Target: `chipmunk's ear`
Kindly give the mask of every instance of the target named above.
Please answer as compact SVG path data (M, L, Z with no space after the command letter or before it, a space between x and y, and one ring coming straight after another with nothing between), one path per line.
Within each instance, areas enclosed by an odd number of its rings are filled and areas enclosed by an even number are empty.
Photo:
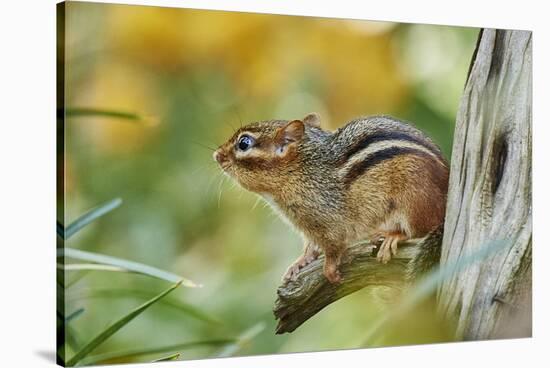
M285 126L279 129L277 133L277 137L279 141L283 141L286 143L290 143L299 141L303 136L305 131L304 122L300 120L293 120L288 122Z
M287 147L301 140L303 136L305 131L304 122L300 120L292 120L282 127L278 129L275 139L276 145L276 149L278 154L284 154Z
M308 125L313 127L320 128L321 126L321 122L320 117L318 113L313 112L311 113L310 113L303 118L303 122Z

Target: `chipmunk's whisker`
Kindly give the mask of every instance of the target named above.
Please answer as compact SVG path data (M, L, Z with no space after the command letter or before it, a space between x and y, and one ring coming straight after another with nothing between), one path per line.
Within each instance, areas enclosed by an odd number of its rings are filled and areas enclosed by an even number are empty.
M252 212L257 206L258 204L262 199L262 198L258 196L252 207L250 211Z
M234 113L237 117L239 121L240 127L241 129L243 126L243 124L241 116L237 107L235 106L233 106L233 111Z
M220 208L220 204L222 195L223 186L226 176L224 175L222 175L222 177L219 183L218 188L218 197L217 206L218 210Z
M234 126L230 123L230 121L224 119L223 121L233 132L234 134L236 131L236 130Z
M211 176L211 177L206 188L206 194L210 193L210 191L212 187L212 185L216 180L221 178L222 175L223 177L223 173L218 171L216 174L216 175Z
M211 151L212 152L216 151L217 148L214 148L204 144L200 143L196 141L188 141L191 143L206 149Z
M190 174L191 176L195 176L195 175L199 174L199 172L206 169L206 167L204 166L200 166L192 170Z

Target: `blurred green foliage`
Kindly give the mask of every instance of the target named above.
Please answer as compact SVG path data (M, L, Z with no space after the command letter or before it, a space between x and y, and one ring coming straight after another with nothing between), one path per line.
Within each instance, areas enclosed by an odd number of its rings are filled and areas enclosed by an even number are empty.
M205 286L199 289L178 288L169 296L173 303L187 305L221 321L214 324L158 302L96 349L93 354L176 345L188 346L178 359L213 357L223 354L260 354L360 347L369 326L384 309L385 289L362 290L324 309L292 334L275 336L272 306L281 275L302 250L299 237L253 196L224 179L211 158L211 148L221 144L238 126L254 120L299 118L312 111L320 112L325 129L333 129L360 115L387 114L411 121L434 138L449 159L455 115L477 37L478 29L179 9L70 2L66 5L65 85L67 113L65 131L65 219L59 219L65 225L95 205L120 196L125 204L77 233L65 242L66 246L136 261L187 277ZM104 328L167 286L159 280L116 272L67 272L66 315L84 309L70 321L66 339L81 347ZM426 303L378 342L382 346L451 340L444 323L434 320L432 304ZM232 341L252 328L254 337L232 347L215 344L184 344L199 341ZM130 291L98 298L88 297L108 288ZM144 361L143 355L127 355L113 362Z

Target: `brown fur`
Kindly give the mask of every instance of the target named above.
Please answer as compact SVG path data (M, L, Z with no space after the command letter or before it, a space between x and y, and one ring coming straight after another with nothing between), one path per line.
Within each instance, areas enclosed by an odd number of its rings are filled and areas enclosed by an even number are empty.
M286 273L292 279L302 267L316 257L320 248L325 254L325 274L332 283L341 279L338 269L348 245L361 240L385 238L377 257L384 263L396 252L398 241L425 236L444 221L448 174L448 167L436 145L418 130L409 125L389 117L372 117L353 121L334 133L319 129L319 115L311 114L302 120L286 121L280 120L257 122L239 129L214 155L223 170L246 189L262 195L266 199L304 235L307 250ZM244 153L235 146L243 133L255 138L255 145Z

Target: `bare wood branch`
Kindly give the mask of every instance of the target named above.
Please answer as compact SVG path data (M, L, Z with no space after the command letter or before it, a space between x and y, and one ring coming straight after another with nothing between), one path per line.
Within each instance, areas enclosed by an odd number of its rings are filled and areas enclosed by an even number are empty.
M278 297L275 304L274 311L275 316L279 320L276 331L277 334L291 332L328 305L349 294L368 286L382 286L400 289L404 286L405 276L407 265L416 252L416 247L411 243L401 245L396 256L387 264L381 264L376 259L376 245L357 245L349 248L347 258L340 268L344 280L337 285L329 283L323 274L324 257L322 256L301 270L296 281L290 281L280 286L277 291Z

